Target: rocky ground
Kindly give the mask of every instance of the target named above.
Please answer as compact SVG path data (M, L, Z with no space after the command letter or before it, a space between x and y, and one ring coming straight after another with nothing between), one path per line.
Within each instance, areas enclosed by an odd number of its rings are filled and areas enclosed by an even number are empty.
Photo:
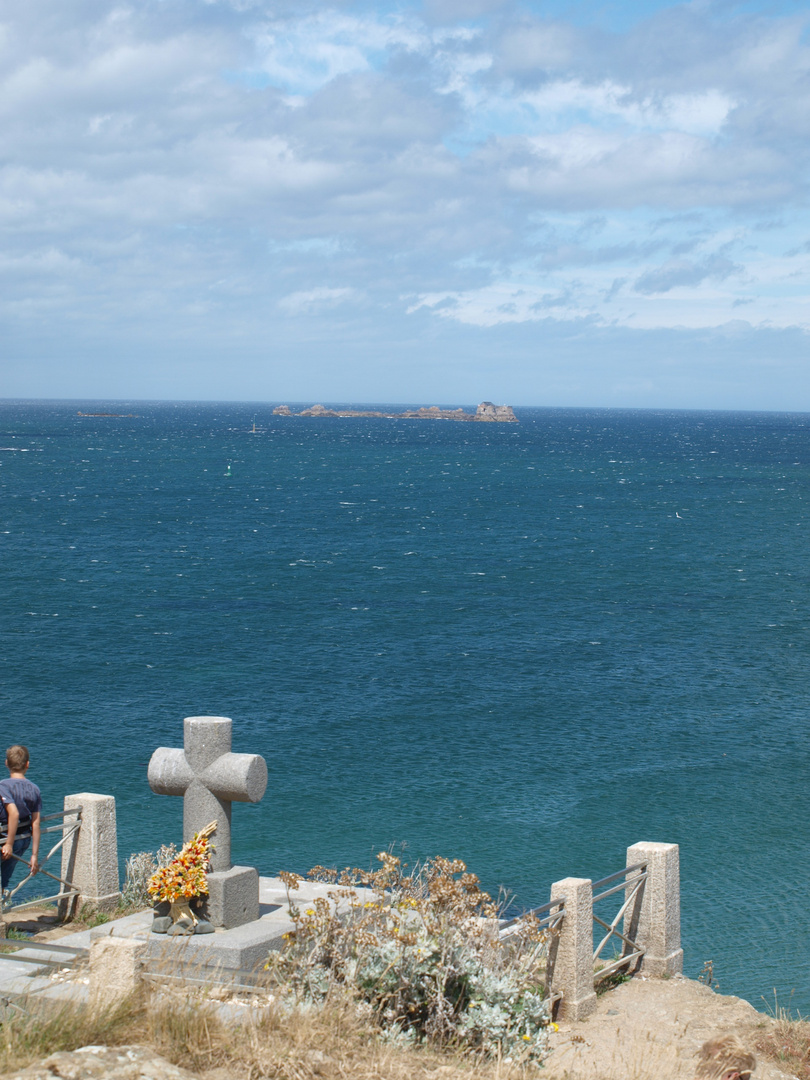
M15 1075L20 1080L98 1080L192 1080L193 1074L173 1065L155 1052L141 1046L124 1046L111 1048L100 1046L89 1046L70 1052L60 1052L51 1055L40 1063L30 1067Z
M644 1080L658 1078L693 1080L695 1069L695 1054L705 1041L720 1034L736 1032L757 1055L759 1064L755 1074L756 1080L784 1080L794 1074L779 1069L755 1049L763 1035L775 1026L775 1021L740 998L718 994L702 983L681 977L665 980L636 978L601 995L595 1015L580 1023L562 1024L552 1037L553 1051L547 1062L549 1078L565 1077L571 1080Z

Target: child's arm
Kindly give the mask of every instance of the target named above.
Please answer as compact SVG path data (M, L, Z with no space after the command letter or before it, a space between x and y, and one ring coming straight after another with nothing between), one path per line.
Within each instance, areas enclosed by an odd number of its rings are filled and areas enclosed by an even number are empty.
M32 875L37 873L39 868L38 857L41 830L40 819L40 812L38 811L32 815L32 824L31 828L32 836L32 841L30 865L30 872Z
M0 854L4 860L11 857L19 819L19 812L15 803L9 802L5 804L8 817L8 829L7 838Z

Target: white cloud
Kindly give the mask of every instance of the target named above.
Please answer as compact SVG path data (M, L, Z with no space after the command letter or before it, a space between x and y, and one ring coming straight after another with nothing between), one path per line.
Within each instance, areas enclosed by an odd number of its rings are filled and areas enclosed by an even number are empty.
M743 319L750 327L771 328L797 327L810 332L810 256L773 258L760 251L750 261L747 274L727 256L714 252L692 260L672 261L661 266L650 265L634 280L618 277L613 265L578 266L574 272L554 272L539 279L524 272L507 281L496 281L481 288L424 293L409 302L408 315L426 309L446 320L484 328L507 324L535 323L550 319L566 322L587 321L594 325L646 329L714 328Z
M304 14L301 18L280 20L255 33L257 68L276 84L297 93L311 93L338 76L369 71L380 55L393 48L419 50L425 47L429 37L417 20L398 17L384 19L374 14L358 17L328 8L313 14Z
M426 9L408 2L391 11L353 4L277 6L246 0L131 4L110 0L27 0L26 5L0 3L0 222L5 332L28 335L44 305L64 342L90 324L112 340L151 312L158 341L179 311L200 318L229 336L248 325L272 336L271 317L304 315L328 337L335 311L385 338L391 325L488 328L580 323L582 327L706 327L743 317L753 327L806 326L810 91L810 53L803 19L737 14L732 20L712 2L669 7L625 32L536 18L500 0L479 0L472 9L454 0L432 0Z
M610 80L591 84L578 79L550 81L535 91L514 94L514 104L527 104L536 112L539 122L552 128L567 127L585 115L596 125L618 122L630 129L646 131L674 131L695 135L715 135L721 130L735 102L731 96L713 88L691 93L649 94L639 96L631 85L618 84Z
M409 314L425 308L444 318L469 326L491 328L506 324L540 323L547 320L590 323L594 326L652 330L704 329L721 327L731 322L742 321L752 328L798 328L810 332L810 285L801 296L772 298L760 297L741 300L732 294L705 288L673 287L664 295L642 298L619 294L612 297L603 280L586 278L575 281L567 288L557 290L537 285L494 284L481 289L464 292L425 294L408 308Z

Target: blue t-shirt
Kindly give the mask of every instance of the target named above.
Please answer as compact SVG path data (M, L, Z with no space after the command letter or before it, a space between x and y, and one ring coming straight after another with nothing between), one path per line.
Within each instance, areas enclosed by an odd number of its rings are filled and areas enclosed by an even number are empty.
M41 812L41 793L37 785L25 778L6 778L0 782L0 824L7 825L8 820L7 805L12 802L17 808L21 823L29 822L34 813Z

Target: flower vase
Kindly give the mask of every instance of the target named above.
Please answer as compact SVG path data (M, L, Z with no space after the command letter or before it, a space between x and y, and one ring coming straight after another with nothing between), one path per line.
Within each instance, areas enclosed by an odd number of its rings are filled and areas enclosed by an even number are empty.
M172 925L172 921L170 913L170 903L167 901L155 901L153 907L153 921L151 927L151 933L165 934Z
M199 896L160 904L155 907L155 918L152 925L152 933L164 933L171 937L214 933L214 928L207 919L204 909L204 898Z
M190 921L192 925L196 925L196 918L191 910L188 898L175 902L171 902L170 911L170 915L174 924L178 923L182 919L186 919Z

